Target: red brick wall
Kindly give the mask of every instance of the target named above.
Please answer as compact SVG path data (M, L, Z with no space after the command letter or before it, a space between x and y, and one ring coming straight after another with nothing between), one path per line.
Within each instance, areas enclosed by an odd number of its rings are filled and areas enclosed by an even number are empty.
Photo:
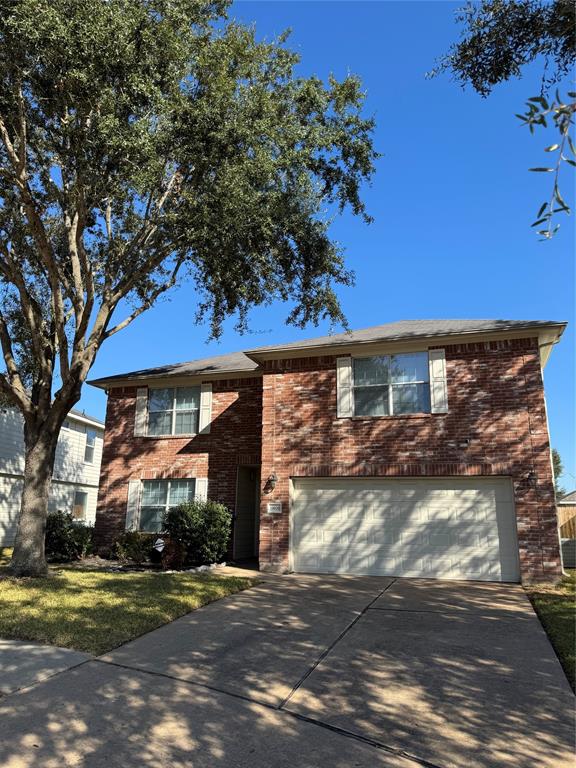
M287 568L288 564L289 528L289 478L296 476L365 476L508 475L513 481L516 508L522 580L557 578L561 572L555 504L544 396L537 343L535 339L446 346L449 413L371 418L338 419L336 413L336 356L267 362L263 382L262 482L274 471L280 480L272 493L262 494L260 537L260 567ZM266 504L271 500L283 502L283 515L266 515Z
M221 501L233 510L236 496L237 466L259 464L261 449L261 424L262 382L260 378L213 381L212 421L210 434L192 437L172 437L166 438L134 437L134 424L136 387L110 389L108 398L100 484L95 532L97 546L102 549L108 547L125 528L128 480L185 477L209 477L209 498Z

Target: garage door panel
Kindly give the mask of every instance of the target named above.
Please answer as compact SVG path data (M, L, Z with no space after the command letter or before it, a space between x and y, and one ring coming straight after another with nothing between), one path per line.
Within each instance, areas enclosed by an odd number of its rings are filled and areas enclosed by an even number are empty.
M296 480L293 507L293 553L295 570L302 571L495 580L518 580L519 571L516 527L510 480L504 479L465 479L453 478L400 480L335 478Z

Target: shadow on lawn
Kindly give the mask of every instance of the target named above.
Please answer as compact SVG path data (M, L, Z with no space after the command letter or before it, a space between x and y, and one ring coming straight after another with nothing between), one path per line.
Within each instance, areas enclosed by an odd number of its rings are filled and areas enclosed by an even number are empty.
M231 577L210 577L181 574L117 574L61 570L51 572L46 579L16 579L3 578L0 599L0 637L41 642L98 655L201 606L249 586L250 581Z

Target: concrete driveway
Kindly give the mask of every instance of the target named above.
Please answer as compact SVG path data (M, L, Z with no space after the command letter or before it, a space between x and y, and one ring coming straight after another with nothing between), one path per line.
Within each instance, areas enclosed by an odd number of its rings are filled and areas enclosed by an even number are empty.
M399 768L468 766L563 767L573 764L573 696L552 649L520 586L380 578L294 575L268 578L253 589L211 604L114 651L3 699L0 708L0 764L6 768L83 765L131 768L198 766L214 768L269 767Z

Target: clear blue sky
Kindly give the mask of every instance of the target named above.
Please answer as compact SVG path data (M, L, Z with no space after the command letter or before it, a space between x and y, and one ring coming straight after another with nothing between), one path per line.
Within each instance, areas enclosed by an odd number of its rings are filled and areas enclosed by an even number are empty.
M366 110L377 118L376 146L383 154L373 184L364 194L376 223L368 227L348 214L334 224L333 235L345 248L348 265L356 271L356 287L338 292L351 328L360 328L401 319L439 318L567 319L571 324L544 370L552 443L560 451L567 471L563 479L565 487L576 488L574 433L574 219L565 219L555 241L540 243L529 226L539 205L549 193L549 176L527 172L528 167L542 165L547 157L542 149L553 140L522 128L513 113L521 112L525 99L538 93L540 68L534 68L521 80L503 84L485 101L471 91L463 91L446 76L427 81L425 74L456 39L455 9L464 2L236 2L231 15L244 22L255 22L259 36L270 37L292 27L291 46L302 54L301 73L344 77L349 71L360 75L367 91ZM193 325L195 293L188 284L104 345L91 374L95 377L323 334L327 327L298 330L283 324L289 308L280 304L252 311L251 322L255 336L238 337L230 321L220 342L207 345L208 327ZM91 414L104 417L105 395L87 385L80 405ZM566 179L564 191L570 193L571 179Z

